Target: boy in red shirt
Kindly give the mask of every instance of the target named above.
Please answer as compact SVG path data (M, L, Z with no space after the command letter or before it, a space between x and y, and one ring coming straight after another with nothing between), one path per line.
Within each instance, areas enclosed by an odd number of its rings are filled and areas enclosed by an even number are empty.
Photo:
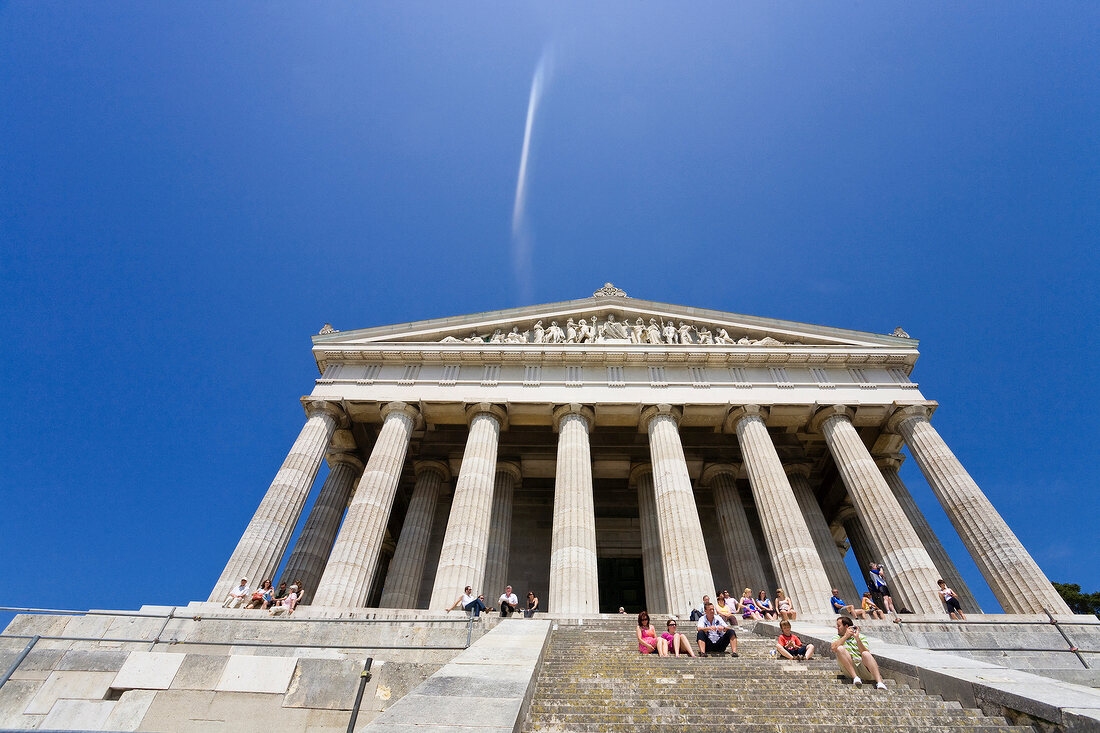
M791 623L785 620L780 623L781 632L776 645L778 653L784 658L794 660L800 658L806 660L811 659L814 651L814 645L804 645L798 637L791 632Z

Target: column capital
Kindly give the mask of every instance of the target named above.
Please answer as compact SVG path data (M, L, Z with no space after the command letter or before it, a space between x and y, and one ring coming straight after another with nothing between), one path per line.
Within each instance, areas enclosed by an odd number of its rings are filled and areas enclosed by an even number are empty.
M440 475L442 481L449 481L451 478L451 473L449 465L445 460L433 458L414 460L413 465L414 473L417 478L423 473L430 471L434 471Z
M403 402L397 401L384 404L381 408L381 415L384 421L390 414L397 413L401 413L408 417L415 426L421 423L421 415L418 408Z
M816 433L823 432L823 425L825 421L833 417L841 416L846 418L851 421L855 413L851 408L846 405L840 404L834 404L820 407L811 419L809 426L811 432Z
M508 416L506 408L499 405L487 402L481 402L468 404L465 411L467 425L470 425L475 417L480 414L488 414L495 418L500 425L501 429L507 428L508 424Z
M699 484L703 486L709 485L716 476L724 473L729 475L735 480L742 475L743 466L739 464L729 463L711 463L705 465L699 479Z
M853 517L857 517L857 512L853 505L846 503L839 506L836 511L833 518L833 522L843 524Z
M789 477L795 475L799 475L808 478L812 471L812 463L805 461L799 461L801 462L784 463L783 467L785 474Z
M735 433L737 424L743 419L747 417L759 417L762 421L766 422L770 414L768 408L753 404L747 405L740 405L732 407L725 420L723 430L728 433Z
M889 454L877 455L873 457L876 464L880 469L890 469L897 471L905 460L905 456L900 453L891 453Z
M556 407L553 411L553 427L555 432L559 432L560 422L565 416L571 414L580 414L586 421L590 431L594 425L594 410L588 406L578 403L568 403Z
M643 462L632 465L629 473L628 486L635 487L639 479L646 473L652 473L652 465L648 462Z
M364 467L364 463L358 456L351 453L343 452L336 452L326 454L326 460L330 468L334 468L338 464L345 464L351 467L357 472L361 472Z
M892 433L898 434L898 428L903 421L914 418L919 419L930 420L931 415L934 410L934 406L925 403L913 404L901 404L895 403L895 408L893 412L886 421L886 431Z
M301 402L306 413L307 417L311 418L318 414L329 414L336 422L337 428L347 428L350 423L349 419L342 405L334 401L317 399L306 396L301 398Z
M657 404L644 408L641 413L640 420L642 432L648 432L649 424L657 415L669 415L678 426L683 414L681 408L667 404Z
M514 461L498 461L496 465L496 474L504 473L510 475L517 484L521 483L522 477L522 473L520 464Z

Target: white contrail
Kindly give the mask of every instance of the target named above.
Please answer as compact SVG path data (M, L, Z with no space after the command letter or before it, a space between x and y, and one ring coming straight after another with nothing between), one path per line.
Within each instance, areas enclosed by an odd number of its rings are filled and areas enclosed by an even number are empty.
M516 189L512 221L513 259L514 272L523 302L531 297L533 288L531 269L532 252L533 248L531 235L526 220L526 204L529 155L534 121L546 82L549 76L552 57L551 49L546 48L541 56L532 79Z

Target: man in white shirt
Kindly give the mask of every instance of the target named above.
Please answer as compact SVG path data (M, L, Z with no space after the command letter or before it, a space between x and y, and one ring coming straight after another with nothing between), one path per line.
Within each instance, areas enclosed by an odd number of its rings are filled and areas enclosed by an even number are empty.
M236 608L241 606L249 595L250 590L247 584L247 578L242 578L239 586L230 591L223 605L224 608Z
M466 586L463 593L455 602L451 607L444 610L449 612L460 606L465 610L470 612L474 618L479 618L480 612L486 610L486 606L481 596L473 596L471 586Z
M716 614L712 603L706 602L703 616L697 621L697 643L701 656L710 653L722 653L729 647L733 657L739 656L736 650L737 643L736 633L721 617Z
M499 597L498 601L500 608L500 616L506 618L516 611L518 604L518 597L514 594L512 586L508 585L503 594Z

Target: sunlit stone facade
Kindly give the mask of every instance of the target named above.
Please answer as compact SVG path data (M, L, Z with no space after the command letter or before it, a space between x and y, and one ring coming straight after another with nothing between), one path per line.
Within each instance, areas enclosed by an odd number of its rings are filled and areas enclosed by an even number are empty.
M608 284L587 299L351 331L324 328L314 339L313 353L322 376L303 402L308 419L211 594L220 601L240 577L271 578L288 552L288 573L301 573L314 606L445 608L470 584L493 604L507 582L522 597L532 589L547 613L587 614L646 607L652 612L686 613L706 592L783 587L803 615L828 615L830 588L856 591L842 558L851 549L861 563L883 562L897 606L925 613L942 611L935 580L942 577L960 594L965 611L977 612L976 602L898 475L902 447L907 447L1006 612L1068 611L1048 581L931 424L936 403L925 398L912 378L918 343L902 331L881 335L637 300ZM296 547L288 544L324 457L332 467Z

